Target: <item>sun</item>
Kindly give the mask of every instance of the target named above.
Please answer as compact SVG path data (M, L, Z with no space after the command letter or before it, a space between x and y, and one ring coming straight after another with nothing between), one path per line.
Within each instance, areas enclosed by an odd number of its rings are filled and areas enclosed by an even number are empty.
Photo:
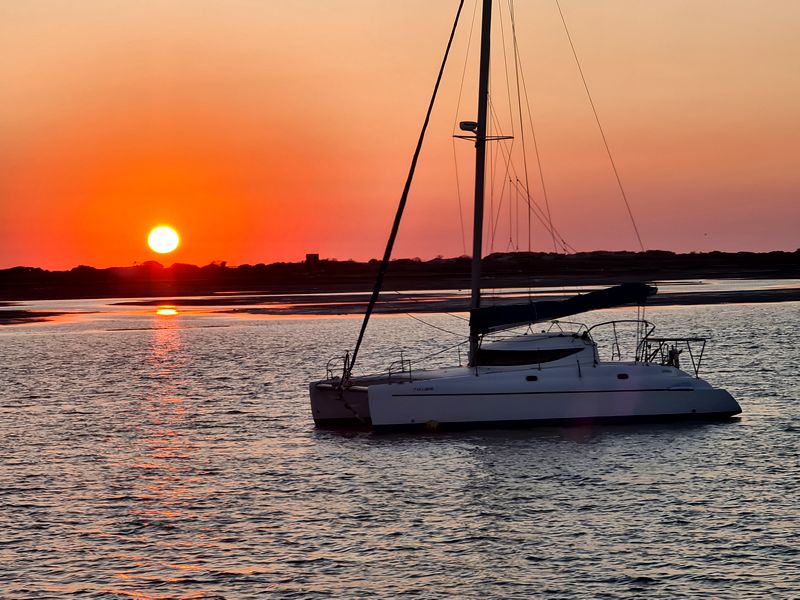
M148 236L148 244L151 249L156 252L162 254L170 253L178 247L180 240L177 232L171 227L162 225L151 230Z

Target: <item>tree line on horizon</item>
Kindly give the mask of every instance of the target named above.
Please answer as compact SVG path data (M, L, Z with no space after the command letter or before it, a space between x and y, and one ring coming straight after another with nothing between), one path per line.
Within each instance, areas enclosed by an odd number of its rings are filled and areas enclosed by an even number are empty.
M376 259L366 261L322 259L310 254L305 261L232 266L221 260L202 266L178 263L166 267L155 261L124 267L97 268L83 265L64 271L50 271L35 267L16 267L0 270L0 298L9 299L122 296L192 295L228 291L293 291L322 288L328 291L370 288L380 262ZM618 251L597 251L566 254L536 252L494 253L483 258L483 273L487 279L512 281L522 278L541 278L571 281L580 278L586 283L638 279L652 280L673 277L800 277L800 249L793 252L776 251L763 253L739 252L678 253L660 250L640 252ZM429 260L402 258L392 260L388 271L387 285L396 287L420 278L432 279L427 284L455 285L469 277L471 259L467 256L449 258L439 257Z

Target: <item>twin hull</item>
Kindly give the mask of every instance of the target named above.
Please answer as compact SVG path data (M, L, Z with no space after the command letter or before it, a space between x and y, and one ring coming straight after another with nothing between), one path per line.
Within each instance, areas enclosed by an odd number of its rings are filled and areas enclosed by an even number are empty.
M641 421L725 418L742 412L739 405L726 390L712 388L705 380L692 377L674 367L637 363L605 363L591 367L493 371L489 369L455 368L433 379L421 378L406 382L357 384L339 391L334 381L311 383L311 404L315 423L319 426L371 425L375 429L453 428L549 424L588 421Z

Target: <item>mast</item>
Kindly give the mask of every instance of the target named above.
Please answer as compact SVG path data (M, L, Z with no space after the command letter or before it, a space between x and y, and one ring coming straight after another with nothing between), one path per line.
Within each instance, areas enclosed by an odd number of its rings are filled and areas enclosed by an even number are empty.
M490 44L492 5L492 0L483 0L480 61L477 125L475 132L476 161L475 176L472 267L471 272L471 311L475 311L480 308L481 294L481 278L482 236L484 209L484 192L486 149L487 115L489 88ZM469 342L469 364L474 365L479 342L479 333L471 324Z

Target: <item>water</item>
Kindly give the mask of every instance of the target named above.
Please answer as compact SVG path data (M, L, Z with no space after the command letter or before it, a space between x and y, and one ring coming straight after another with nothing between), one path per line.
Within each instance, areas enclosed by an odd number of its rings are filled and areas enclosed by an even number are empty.
M323 375L325 360L353 342L360 321L350 318L272 319L180 311L177 315L156 315L153 308L110 308L95 300L32 304L33 308L100 311L50 322L0 328L0 596L4 598L312 598L316 597L603 598L800 598L798 497L800 422L797 387L800 358L800 303L662 308L647 311L663 333L715 334L702 368L706 378L732 392L745 410L741 420L714 424L633 426L382 436L315 431L308 408L306 382ZM365 371L385 365L399 346L419 355L445 348L460 340L407 317L376 317L363 353ZM464 332L464 323L448 315L423 315L423 319L445 329ZM631 316L630 311L604 311L592 316L593 322ZM446 363L457 359L454 349L435 358Z

